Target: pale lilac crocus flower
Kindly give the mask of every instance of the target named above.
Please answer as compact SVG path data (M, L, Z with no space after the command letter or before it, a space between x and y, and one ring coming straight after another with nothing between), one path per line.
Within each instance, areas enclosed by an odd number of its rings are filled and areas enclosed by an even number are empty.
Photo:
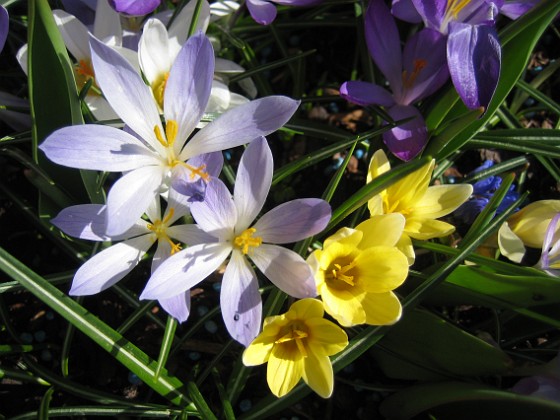
M164 99L165 129L150 89L125 59L112 49L95 39L91 39L92 57L98 83L107 99L134 136L117 128L100 125L85 125L66 127L54 132L40 145L40 149L55 163L74 168L126 173L109 190L107 200L107 234L111 236L121 234L130 228L145 211L156 196L165 191L179 177L183 182L198 183L196 190L198 195L201 177L206 183L210 178L204 164L189 162L196 156L227 149L248 143L259 136L269 134L284 125L297 109L299 102L283 96L272 96L249 102L225 113L188 139L203 115L210 94L214 65L213 49L207 37L201 33L189 38L179 53L172 67L167 81Z
M0 5L0 53L3 49L6 42L9 30L9 15L7 10L4 6Z
M414 117L414 119L383 134L383 139L389 150L400 159L407 161L412 159L419 154L426 144L428 136L426 125L422 115L412 104L423 99L437 90L447 81L449 75L445 62L445 37L433 29L424 29L408 39L402 52L399 34L395 21L383 0L374 0L369 4L365 17L365 26L366 40L371 57L388 81L393 93L389 92L381 86L361 81L347 81L340 88L340 95L349 101L362 105L378 105L387 107L388 114L395 120Z
M495 26L495 20L503 1L473 0L411 0L414 6L427 27L438 31L447 37L447 61L452 81L461 99L469 109L487 108L494 94L499 80L501 63L501 49ZM406 1L401 1L395 12L400 16L406 17L404 12Z
M218 179L213 179L208 187L205 200L191 204L191 213L199 227L215 238L216 242L192 246L170 257L154 272L139 299L163 299L191 288L215 271L230 256L222 281L220 304L225 325L233 338L246 346L258 335L261 322L262 306L257 277L250 263L249 258L263 274L279 288L295 298L315 297L317 293L311 269L301 256L289 249L276 245L295 242L324 230L331 216L330 206L323 200L311 198L294 200L280 205L266 213L253 225L254 220L263 207L271 185L273 166L272 154L266 140L262 138L250 143L241 158L235 183L233 198L224 184Z
M130 16L144 16L154 11L160 4L162 0L144 0L140 1L136 0L108 0L111 7L118 12Z
M560 213L557 213L551 220L547 228L543 242L541 257L535 267L553 276L560 277L560 238L557 233L557 229L560 218Z
M181 249L181 243L191 245L213 241L212 237L193 224L173 224L181 218L190 214L186 197L170 189L166 210L161 218L160 197L155 198L146 211L148 221L139 218L132 228L120 235L112 236L106 235L106 206L93 204L71 206L62 211L50 222L68 235L76 238L93 241L120 241L95 255L82 265L75 274L69 295L83 296L96 294L114 285L134 269L152 246L156 242L157 248L153 257L151 268L152 273L167 258ZM166 299L161 299L160 303L167 312L181 322L188 318L190 303L190 293L180 292Z
M253 19L258 23L263 25L267 25L273 22L277 16L276 4L288 6L311 6L316 5L322 2L322 0L247 0L246 3L249 11Z

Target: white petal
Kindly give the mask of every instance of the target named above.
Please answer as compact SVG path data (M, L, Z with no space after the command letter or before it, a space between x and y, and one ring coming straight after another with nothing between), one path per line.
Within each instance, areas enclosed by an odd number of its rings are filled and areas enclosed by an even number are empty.
M97 0L97 5L95 15L94 27L93 32L96 37L108 45L115 46L122 46L122 30L119 13L118 13L112 8L110 6L107 0Z
M188 31L189 31L192 19L197 2L188 2L179 13L174 20L169 28L169 37L171 41L180 47L184 44L187 39ZM201 7L199 13L195 33L199 31L205 33L210 20L210 6L206 0L201 2Z
M92 93L88 92L85 97L84 100L90 110L98 121L103 121L110 120L119 119L119 117L104 97L100 96L96 93Z
M207 243L212 243L217 241L216 238L203 231L201 228L194 224L183 224L169 227L166 231L169 237L187 245L190 246Z
M69 14L62 10L53 10L53 16L57 26L59 29L62 37L67 48L76 60L88 60L91 56L89 45L89 32L86 26L80 22L77 18Z
M181 323L186 321L190 313L191 300L189 291L185 292L180 294L180 295L165 299L160 299L158 302L167 313L176 319Z
M142 35L140 39L138 55L142 71L147 80L151 85L161 77L170 71L172 62L175 57L170 57L168 42L168 34L166 29L162 22L156 19L149 19L144 26Z

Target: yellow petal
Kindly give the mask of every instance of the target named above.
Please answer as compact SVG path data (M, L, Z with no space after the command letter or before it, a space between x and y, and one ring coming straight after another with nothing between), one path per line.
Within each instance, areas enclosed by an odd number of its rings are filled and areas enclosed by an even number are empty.
M355 229L364 232L363 237L358 246L360 249L364 249L374 246L394 246L401 237L405 223L405 219L403 215L398 213L383 215L373 216L369 219L359 224Z
M363 308L366 314L366 323L372 325L389 325L398 321L402 314L402 307L400 302L394 293L390 292L380 294L372 293L367 293L362 301Z
M473 189L472 185L468 184L462 184L458 185L439 185L429 187L424 195L414 206L411 215L431 219L437 219L450 213L456 209L462 204L471 196Z
M368 208L370 212L370 216L380 215L384 214L383 201L383 196L382 194L378 194L371 198L368 202Z
M407 212L419 202L426 193L430 182L434 167L435 161L433 160L421 168L392 185L385 191L387 192L385 213L402 211Z
M411 239L406 233L403 233L400 238L396 245L397 247L407 258L410 267L415 261L415 254Z
M363 236L363 232L351 228L345 227L338 230L335 234L330 236L324 241L323 246L324 249L329 247L332 243L338 242L342 244L357 246L360 242Z
M404 231L409 236L415 239L424 240L446 236L452 233L456 228L452 225L442 221L430 219L426 219L419 217L409 217L407 219Z
M244 351L242 357L243 364L246 366L254 366L262 364L267 362L269 358L271 352L274 345L274 341L272 340L265 341L259 340L260 336L258 336Z
M304 381L308 384L310 388L323 398L328 398L332 395L334 383L333 371L331 361L327 356L318 356L311 352L305 360L302 375Z
M531 203L513 215L508 219L508 223L511 229L524 243L527 246L535 248L541 248L546 230L551 220L560 210L560 200L541 200Z
M356 296L352 292L354 290L340 290L328 287L325 283L325 286L318 290L322 298L325 310L343 326L349 326L361 324L365 323L365 314ZM355 291L353 292L364 293L361 289L354 287Z
M320 354L328 356L333 355L343 350L348 344L348 337L342 328L332 322L322 318L316 318L305 321L309 331L308 341L310 349L318 354Z
M384 173L388 172L391 168L390 164L387 157L385 153L382 149L378 149L373 155L370 161L367 178L367 183L369 183L375 178Z
M276 345L273 350L268 361L267 372L267 382L273 394L278 397L282 397L291 391L301 378L303 369L304 358L299 355L299 357L293 357L296 353L285 350L292 346L282 345Z
M294 319L305 320L311 318L317 317L322 318L324 313L323 303L320 300L311 298L307 298L296 301L292 304L289 310L286 314L287 319Z
M408 275L408 261L405 255L395 247L372 247L363 251L355 260L357 266L351 271L354 275L354 280L361 288L367 292L382 293L393 290L402 284Z
M507 222L503 223L498 232L498 243L501 253L513 262L520 263L524 255L526 250L522 240L511 230Z

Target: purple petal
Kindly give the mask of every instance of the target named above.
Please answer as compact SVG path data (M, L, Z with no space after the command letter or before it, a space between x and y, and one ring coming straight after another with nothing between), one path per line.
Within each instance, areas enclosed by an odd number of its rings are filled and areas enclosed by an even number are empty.
M0 5L0 53L3 49L8 35L9 29L9 16L8 12L5 7Z
M77 238L95 241L107 241L112 239L105 234L106 226L106 216L105 212L106 206L95 204L86 204L73 206L63 209L55 218L51 219L51 223L67 235Z
M84 296L98 293L108 288L116 283L129 273L136 266L153 243L152 235L145 235L119 243L108 248L97 254L80 267L75 276L69 294L76 296Z
M222 241L228 240L232 237L237 220L237 214L235 205L232 196L223 182L217 178L213 178L208 184L204 201L191 203L191 214L199 226L206 232Z
M50 135L39 147L50 160L61 165L75 168L106 171L113 172L130 171L146 165L160 165L160 159L156 154L136 138L123 131L116 128L102 125L78 125L61 128Z
M178 124L177 140L174 145L176 153L179 153L184 143L199 122L207 105L211 90L214 71L214 53L211 43L204 34L198 33L187 40L177 56L170 71L165 90L164 101L164 112L166 120L175 120Z
M166 312L174 318L178 320L179 323L185 322L188 318L190 313L191 300L189 290L176 296L170 298L164 299L160 299L158 302Z
M258 288L257 276L240 251L234 251L225 271L223 278L220 295L220 303L223 319L230 336L245 346L248 346L259 333L262 317L262 303Z
M241 232L248 228L260 212L266 200L271 184L273 172L273 159L271 150L265 138L262 137L252 142L246 149L241 158L236 178L234 189L234 200L237 211L237 216L236 231Z
M231 252L231 246L221 243L215 243L211 244L204 244L192 246L171 256L160 265L152 275L148 281L145 288L140 296L140 299L164 299L176 296L184 292L193 287L203 280L216 270L221 265Z
M418 23L422 22L422 17L420 16L413 3L412 0L392 0L391 14L401 20L411 23Z
M451 22L450 27L450 32L447 45L447 53L449 69L453 83L460 97L469 109L475 109L481 107L487 109L496 89L500 75L501 57L501 49L495 28L487 25L471 25L455 22Z
M192 172L189 168L182 165L176 165L173 171L171 188L190 198L188 202L199 201L203 201L205 196L207 181L204 181L199 175ZM223 156L221 152L214 152L196 156L190 159L186 163L190 166L196 168L204 167L203 171L212 177L218 177L223 167Z
M405 45L403 53L403 72L402 76L403 90L403 97L394 99L401 105L409 105L426 97L433 93L443 85L449 77L449 71L447 66L446 47L446 37L437 31L426 28L410 37Z
M428 137L425 121L419 111L414 106L405 106L397 105L387 110L388 114L395 120L406 119L404 118L415 117L414 119L390 130L383 134L383 139L388 148L395 156L404 161L408 161L417 156L426 145Z
M500 13L506 16L511 19L516 19L526 13L536 5L541 0L519 0L517 1L509 1L504 4L500 9Z
M93 37L90 37L91 54L96 80L107 100L119 116L130 128L155 149L165 154L163 147L158 141L153 130L157 126L162 133L164 133L157 106L150 89L143 81L135 69L129 64L127 60L114 50Z
M434 0L411 0L425 24L427 28L430 28L438 30L441 32L446 33L446 28L441 28L446 9L449 2L448 1Z
M276 7L274 4L268 1L258 0L247 0L247 6L252 17L256 22L263 25L267 25L273 22L277 14Z
M140 1L136 0L109 0L110 5L118 12L131 16L143 16L148 14L154 11L160 4L162 0L144 0Z
M395 104L395 100L390 92L380 86L368 82L358 81L347 81L340 86L340 95L345 99L353 103L364 106L372 105L391 106Z
M316 287L313 274L309 265L303 259L300 255L288 249L275 245L264 244L253 248L251 254L251 259L263 274L280 289L289 295L298 298L302 298L313 297L317 295Z
M258 236L262 238L263 242L282 244L295 242L316 234L322 231L328 223L331 217L331 209L329 204L324 200L313 198L293 200L279 205L262 216L254 226L257 230Z
M383 0L372 0L367 9L365 19L365 31L366 41L371 57L389 82L394 93L400 92L401 86L402 60L402 56L399 33L393 17L390 13L389 8L385 5Z
M187 144L181 153L179 159L184 160L199 154L224 150L248 143L257 138L268 135L280 128L290 119L297 109L300 102L284 96L268 96L236 107L228 111L199 131L194 136Z
M155 197L159 194L164 175L161 167L155 166L148 166L129 172L113 184L108 194L107 201L107 234L112 236L121 234L129 229L141 217Z

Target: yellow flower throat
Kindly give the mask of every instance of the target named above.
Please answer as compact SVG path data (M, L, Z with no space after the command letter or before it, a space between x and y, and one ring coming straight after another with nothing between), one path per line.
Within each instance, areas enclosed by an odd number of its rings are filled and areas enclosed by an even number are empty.
M180 245L173 242L166 232L168 226L167 225L173 216L174 212L173 207L169 211L167 216L162 220L157 220L152 223L147 225L147 227L150 231L154 232L159 242L161 240L168 242L171 247L171 253L172 255L182 249Z
M235 237L233 242L236 247L240 248L245 256L249 251L249 247L259 247L262 243L262 237L253 237L254 233L256 232L256 228L249 228L244 231L239 235Z
M275 344L280 344L289 342L294 341L299 351L303 357L307 357L307 351L304 346L303 339L307 338L309 334L296 326L291 326L291 330L286 334L281 337L275 341Z

